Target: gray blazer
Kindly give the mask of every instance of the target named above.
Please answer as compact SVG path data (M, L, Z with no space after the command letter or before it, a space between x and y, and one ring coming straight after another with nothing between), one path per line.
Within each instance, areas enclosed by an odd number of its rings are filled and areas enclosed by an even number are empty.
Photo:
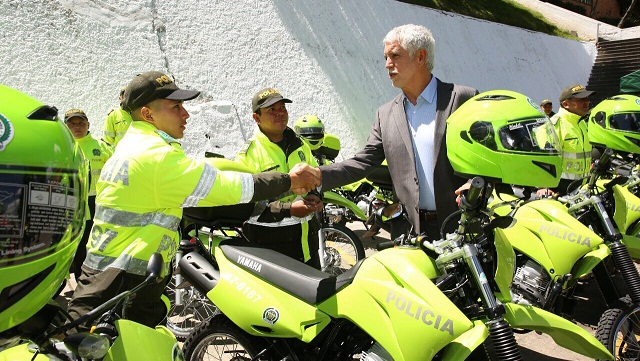
M366 144L363 149L348 160L321 167L322 173L323 190L328 190L363 179L386 159L394 187L395 196L406 208L410 222L414 225L414 233L420 234L420 225L418 211L418 180L412 141L402 101L403 95L399 94L392 100L377 109L376 117ZM437 214L439 222L443 222L446 217L458 209L454 191L467 180L454 175L447 156L445 140L446 120L455 109L479 92L476 89L444 82L437 80L437 101L434 155L435 162L434 177L434 188ZM456 227L453 221L446 229L449 233Z

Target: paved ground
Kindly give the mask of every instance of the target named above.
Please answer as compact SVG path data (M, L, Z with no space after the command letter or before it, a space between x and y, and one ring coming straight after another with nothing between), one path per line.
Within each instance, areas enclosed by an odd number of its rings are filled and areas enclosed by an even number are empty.
M556 344L551 337L544 334L539 335L534 332L524 334L516 334L516 338L518 343L521 348L521 353L524 360L549 361L574 361L593 360L586 357L561 347ZM601 309L601 305L599 302L594 306L588 297L593 294L595 290L586 286L585 288L579 291L581 296L577 307L578 311L576 317L580 326L593 334L598 322L600 313L593 312L594 308ZM380 242L389 240L389 234L384 231L373 239L361 237L365 231L363 224L351 223L350 227L363 241L367 255L376 252L375 247ZM597 297L591 297L593 300Z

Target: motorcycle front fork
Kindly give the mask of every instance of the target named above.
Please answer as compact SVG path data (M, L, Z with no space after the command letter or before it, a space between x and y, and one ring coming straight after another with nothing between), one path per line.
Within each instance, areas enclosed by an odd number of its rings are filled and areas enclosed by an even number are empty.
M322 228L322 227L318 230L318 238L319 244L318 251L321 270L325 270L327 265L326 264L325 253L326 255L325 234Z
M174 289L174 298L175 298L174 302L176 306L182 306L183 304L183 299L182 295L183 289L180 289L178 286L182 283L183 279L180 273L178 273L174 275L175 280ZM183 251L179 249L176 253L175 258L176 265L178 265L183 255Z

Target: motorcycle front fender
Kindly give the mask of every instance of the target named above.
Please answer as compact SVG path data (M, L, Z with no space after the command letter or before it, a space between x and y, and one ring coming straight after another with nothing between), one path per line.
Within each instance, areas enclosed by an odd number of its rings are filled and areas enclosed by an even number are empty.
M136 360L151 359L161 361L169 361L184 360L180 346L175 337L166 327L158 326L154 329L129 320L117 320L116 325L118 333L118 337L104 358L105 361L113 361Z
M365 221L367 218L366 214L354 203L342 196L336 193L331 191L323 192L323 203L330 203L335 204L339 206L347 208L353 212L358 219Z
M539 308L531 306L508 303L504 305L506 312L504 316L511 326L511 327L537 331L547 334L560 346L594 359L614 359L610 352L606 349L604 345L588 332L579 326L561 317Z
M489 331L485 324L482 321L476 320L473 327L458 337L449 344L443 352L442 356L442 360L466 360L472 352L474 350L484 342L489 335Z
M640 235L640 222L632 229L631 234L623 235L622 243L626 246L630 254L633 259L640 259L640 237L634 235Z

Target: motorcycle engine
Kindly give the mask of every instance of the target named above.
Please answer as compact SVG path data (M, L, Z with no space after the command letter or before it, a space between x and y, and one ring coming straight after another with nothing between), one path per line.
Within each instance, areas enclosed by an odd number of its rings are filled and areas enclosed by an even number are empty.
M512 302L519 304L531 305L541 307L545 304L546 297L551 280L547 273L543 270L541 266L531 260L527 260L524 265L520 264L516 269L511 289Z
M379 343L375 342L368 350L362 352L360 360L367 361L393 361L392 357L388 353Z

